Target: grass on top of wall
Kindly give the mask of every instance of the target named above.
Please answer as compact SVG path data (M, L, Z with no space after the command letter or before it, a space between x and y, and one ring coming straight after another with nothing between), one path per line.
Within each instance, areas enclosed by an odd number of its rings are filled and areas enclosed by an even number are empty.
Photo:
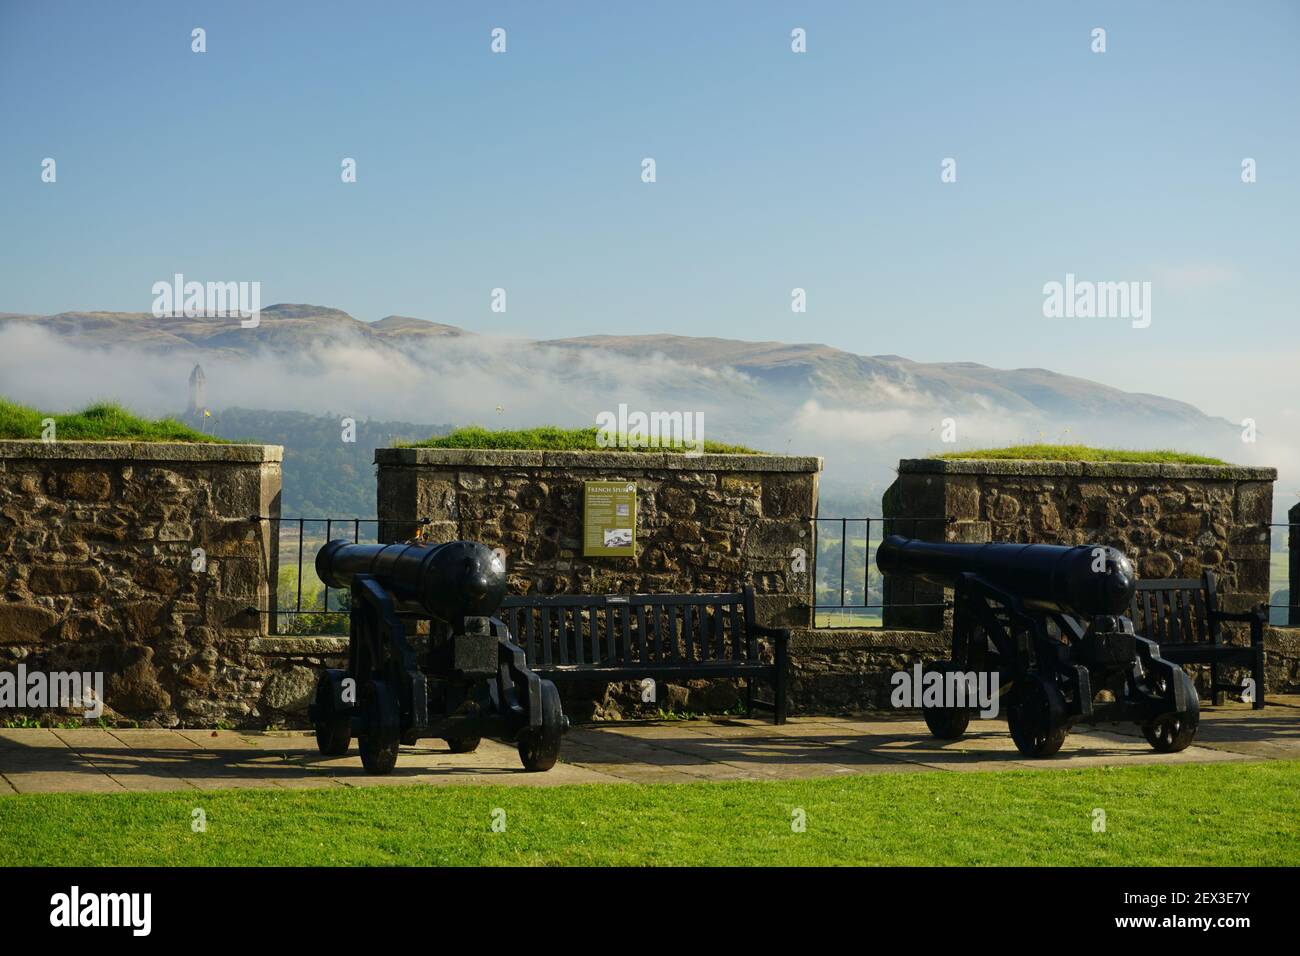
M1067 461L1225 465L1229 463L1217 458L1164 449L1152 450L1106 449L1080 445L1029 444L1002 448L940 453L934 457L942 459L978 459Z
M564 450L587 451L684 452L687 447L651 447L645 446L627 447L623 441L616 447L603 448L597 441L598 429L594 427L575 429L567 429L551 426L512 430L492 430L477 426L458 428L447 435L433 437L404 447L509 450ZM706 440L703 444L703 452L713 454L761 454L752 448Z
M115 403L95 403L78 412L63 414L50 414L0 398L0 439L42 440L45 419L52 418L55 423L54 439L58 441L121 440L143 442L192 442L225 443L224 439L202 433L172 418L151 420L138 417Z

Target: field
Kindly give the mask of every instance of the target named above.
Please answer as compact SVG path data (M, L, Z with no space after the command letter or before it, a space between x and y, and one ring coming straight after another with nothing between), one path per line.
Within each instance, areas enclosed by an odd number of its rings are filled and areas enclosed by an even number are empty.
M43 794L0 797L0 866L19 865L848 865L1131 865L1296 866L1300 859L1300 761L959 773L917 772L787 781L656 785L373 787L308 790L238 790L121 794ZM205 817L206 831L193 832L196 809Z

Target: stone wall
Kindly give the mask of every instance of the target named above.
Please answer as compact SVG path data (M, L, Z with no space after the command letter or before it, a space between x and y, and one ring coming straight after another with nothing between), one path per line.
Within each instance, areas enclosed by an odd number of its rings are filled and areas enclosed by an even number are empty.
M270 522L249 518L280 515L281 447L253 445L0 441L0 670L102 672L108 717L164 726L262 726L279 720L277 707L300 708L301 676L279 657L260 654L256 643L266 632L270 582L275 578L278 557ZM202 549L204 561L196 571L194 549Z
M891 709L889 679L895 672L908 670L915 664L950 658L951 639L949 630L923 631L900 629L807 629L796 629L792 634L790 707L793 714L822 714L855 713ZM1266 689L1268 695L1300 693L1300 628L1269 627L1265 629L1266 661ZM1208 668L1191 668L1203 701L1208 699ZM1243 669L1235 675L1239 679L1247 675Z
M1226 466L1028 461L918 459L900 461L897 478L883 497L884 517L943 516L947 521L921 522L915 535L928 540L1034 542L1070 545L1105 544L1126 552L1143 578L1199 577L1206 568L1216 574L1226 610L1244 609L1268 602L1270 530L1275 469ZM924 603L938 599L934 587L885 577L885 603ZM898 608L886 614L886 626L934 628L942 625L940 610ZM887 522L886 530L910 535L912 521Z
M1269 592L1269 526L1275 470L1265 468L990 461L904 460L884 500L885 530L928 540L1041 542L1071 545L1098 543L1114 545L1132 557L1142 577L1199 577L1207 567L1217 574L1223 606L1243 610L1267 601ZM904 578L885 578L885 627L881 629L800 629L793 634L791 705L794 713L836 713L889 708L889 675L949 655L951 612L889 605L942 602L951 594ZM1269 694L1300 692L1300 629L1266 628L1266 684ZM1246 640L1240 628L1233 630L1233 640ZM1204 696L1206 675L1197 673Z
M790 649L790 707L793 714L849 714L874 710L890 710L891 677L895 672L908 670L916 663L949 658L951 643L948 632L863 628L843 629L807 628L793 631Z
M473 539L506 551L511 593L717 592L753 585L759 619L772 624L810 624L812 599L811 564L797 572L792 553L800 548L811 558L821 458L787 456L714 454L691 457L675 453L511 451L410 448L378 450L378 515L390 540L402 540L418 532L427 540ZM584 557L582 553L583 482L594 480L634 481L637 485L636 557Z

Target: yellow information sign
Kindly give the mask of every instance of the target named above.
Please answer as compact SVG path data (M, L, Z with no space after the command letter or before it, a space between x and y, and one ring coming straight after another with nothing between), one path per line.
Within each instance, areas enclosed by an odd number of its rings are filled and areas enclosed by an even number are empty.
M584 481L584 556L635 556L636 502L636 483L631 481Z

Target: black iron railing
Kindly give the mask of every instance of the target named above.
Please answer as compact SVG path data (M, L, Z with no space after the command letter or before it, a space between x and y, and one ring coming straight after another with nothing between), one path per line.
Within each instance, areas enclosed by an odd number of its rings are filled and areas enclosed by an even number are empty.
M277 557L276 579L272 584L267 608L257 610L272 617L277 634L344 632L350 596L346 590L332 589L316 576L314 562L317 549L327 541L337 538L349 538L355 543L378 543L391 540L384 532L393 529L427 525L430 519L420 519L414 522L355 517L287 517L255 516L250 520L270 523ZM336 593L331 603L331 589Z
M1270 601L1267 605L1270 623L1275 625L1300 626L1300 568L1300 557L1292 547L1292 537L1297 533L1293 530L1300 527L1300 523L1295 522L1285 523L1269 522L1268 528L1285 528L1289 533L1285 551L1281 552L1287 555L1288 567L1280 576L1286 583L1284 587L1276 587L1273 572L1273 556L1279 552L1273 551L1270 544L1270 576L1269 587ZM1287 596L1287 604L1273 603L1272 596L1284 590ZM1275 610L1285 613L1274 614Z
M951 524L956 519L948 516L904 516L887 518L871 517L815 517L817 528L813 576L814 590L814 622L817 627L857 627L881 624L886 606L883 589L883 576L874 567L874 551L887 532L915 536L921 522ZM950 602L912 603L890 602L889 607L948 607Z

